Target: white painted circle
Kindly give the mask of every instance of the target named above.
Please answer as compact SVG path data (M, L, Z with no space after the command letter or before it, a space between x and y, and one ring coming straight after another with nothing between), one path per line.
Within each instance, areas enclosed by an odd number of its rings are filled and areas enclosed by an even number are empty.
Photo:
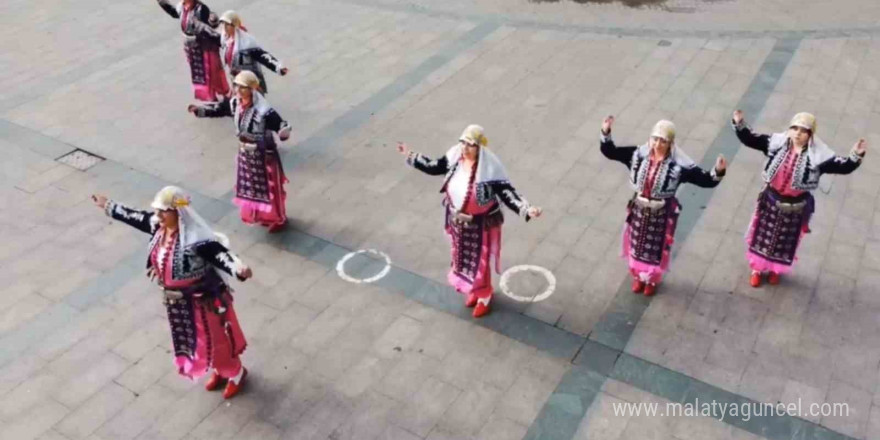
M363 249L346 254L339 260L336 266L336 270L339 276L344 280L349 282L358 284L363 283L372 283L386 276L389 272L391 268L391 260L385 253L372 249L363 250ZM366 253L373 254L385 260L385 267L377 274L371 277L360 279L354 278L350 276L345 272L344 267L345 263L356 255Z
M499 283L501 291L507 296L519 302L539 302L548 298L554 293L556 285L556 279L552 272L545 268L534 265L520 265L509 268L501 275ZM512 293L508 285L510 277L517 272L532 271L543 275L548 282L548 287L541 293L533 297L524 297Z

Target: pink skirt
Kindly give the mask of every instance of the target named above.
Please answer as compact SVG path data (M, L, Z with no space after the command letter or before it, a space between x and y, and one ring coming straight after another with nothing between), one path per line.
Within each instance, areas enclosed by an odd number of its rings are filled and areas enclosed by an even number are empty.
M237 197L233 198L233 203L239 207L241 220L247 224L257 224L268 227L275 225L282 225L287 222L286 211L286 192L283 185L289 182L276 159L267 159L266 164L270 203L265 203Z
M225 293L224 298L227 303L226 310L222 315L214 313L206 303L207 299L199 299L193 302L194 316L196 328L196 351L192 359L185 356L176 356L175 363L179 374L192 380L196 380L207 373L213 368L221 376L225 378L235 377L239 372L242 366L239 356L246 349L246 341L235 312L231 294Z

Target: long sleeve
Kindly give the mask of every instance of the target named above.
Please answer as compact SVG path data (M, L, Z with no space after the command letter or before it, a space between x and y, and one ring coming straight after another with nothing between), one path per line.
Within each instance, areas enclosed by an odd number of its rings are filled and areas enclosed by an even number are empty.
M279 75L284 67L281 61L268 52L261 48L255 48L251 49L252 53L252 57L257 61L273 71Z
M105 214L115 220L120 221L141 231L149 234L153 233L153 219L154 213L149 211L137 210L115 202L108 200L105 206Z
M224 117L231 117L233 116L231 108L231 102L228 98L223 101L218 103L209 103L201 106L197 106L197 109L195 115L200 118L207 117L211 118Z
M497 183L492 183L493 191L507 207L527 221L531 220L528 214L528 211L531 206L527 200L521 196L509 182L499 182Z
M238 275L242 270L247 267L240 259L240 258L220 243L215 241L209 241L199 245L195 249L196 253L202 258L217 268L232 276L234 276L240 280L244 280Z
M173 18L179 19L180 17L175 7L169 4L167 0L157 0L157 2L162 9L169 15Z
M265 114L265 126L267 130L273 131L278 133L282 140L286 139L289 135L291 130L289 123L282 118L278 112L273 109Z
M419 153L412 152L407 156L406 163L429 175L445 175L450 169L448 161L445 155L438 159L434 160L426 156Z
M770 136L765 134L754 134L749 126L745 124L744 119L738 124L732 123L736 134L741 143L747 147L760 151L766 155L768 155Z
M717 175L715 168L713 167L711 171L707 171L697 166L682 169L682 182L690 183L703 188L713 188L717 186L724 177L726 170Z
M862 157L853 151L847 156L836 156L826 161L819 165L819 172L825 174L850 174L861 166Z
M637 148L636 146L631 146L617 147L611 137L610 133L606 135L600 131L600 152L608 159L620 162L629 168L631 168L632 160L633 155Z

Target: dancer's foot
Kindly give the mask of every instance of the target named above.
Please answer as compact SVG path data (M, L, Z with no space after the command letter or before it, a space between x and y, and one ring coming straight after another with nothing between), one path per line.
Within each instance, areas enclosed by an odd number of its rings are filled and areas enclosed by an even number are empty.
M478 298L476 305L472 314L473 318L479 318L489 313L490 312L489 299L487 298Z
M221 384L226 380L215 371L213 371L211 375L208 379L205 384L205 389L208 391L213 391L219 389Z
M223 395L224 399L229 399L237 395L243 386L248 373L247 369L242 366L242 370L238 377L230 378L224 390Z
M647 296L653 296L656 292L657 283L647 283L645 286L644 291L644 295Z
M780 282L780 274L774 272L770 272L768 276L768 283L771 285L778 285Z
M632 292L637 294L643 292L645 288L646 284L642 281L639 279L634 279L632 283Z
M759 271L752 271L750 278L750 284L753 288L757 288L761 286L762 281L761 274Z
M287 222L285 221L286 222L273 224L268 227L268 232L271 233L275 233L283 230L286 226Z
M469 293L471 294L467 294L467 295L465 303L466 307L470 308L476 306L478 301L478 297L473 293Z

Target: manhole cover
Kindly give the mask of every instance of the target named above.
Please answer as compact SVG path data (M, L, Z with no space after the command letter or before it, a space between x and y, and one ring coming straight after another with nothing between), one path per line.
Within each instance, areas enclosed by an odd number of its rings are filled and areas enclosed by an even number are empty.
M105 159L89 152L80 149L76 149L71 152L57 159L58 162L62 163L83 171L88 169Z

